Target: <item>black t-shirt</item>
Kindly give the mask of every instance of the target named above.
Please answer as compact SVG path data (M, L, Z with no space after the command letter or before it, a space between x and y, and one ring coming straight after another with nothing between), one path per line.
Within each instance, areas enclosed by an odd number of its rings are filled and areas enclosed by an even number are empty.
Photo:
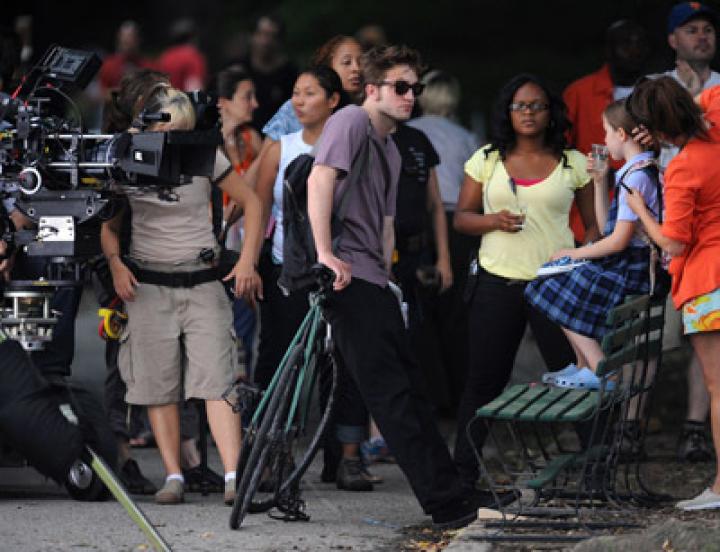
M290 60L270 73L266 73L255 70L250 63L250 59L245 59L240 62L249 72L255 86L256 96L259 107L254 111L252 125L260 132L269 119L273 116L284 102L290 98L298 75L297 68Z
M397 130L392 135L400 153L402 161L399 181L395 222L395 232L398 237L408 237L428 231L430 223L427 204L428 193L427 189L430 169L438 165L440 161L437 152L425 134L419 130L404 124L399 124Z

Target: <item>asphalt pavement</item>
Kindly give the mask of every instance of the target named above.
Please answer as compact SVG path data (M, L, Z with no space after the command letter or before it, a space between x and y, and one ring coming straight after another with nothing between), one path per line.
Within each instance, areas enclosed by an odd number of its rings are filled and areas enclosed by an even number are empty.
M189 492L183 505L156 506L150 497L136 497L138 504L174 550L313 551L326 550L381 551L399 550L407 537L402 528L429 523L429 518L423 514L398 467L390 464L374 465L372 470L386 480L370 493L350 493L320 482L320 460L316 459L303 480L303 495L311 521L290 523L272 519L266 514L250 515L239 531L230 530L228 524L230 509L223 505L219 493L206 496ZM84 503L71 500L64 490L29 468L2 468L0 472L0 551L127 551L150 550L146 539L117 502ZM97 336L96 303L91 291L86 290L77 323L76 357L73 366L73 379L99 392L104 375L103 343ZM134 454L145 474L158 485L163 479L162 466L156 449L135 449ZM530 342L521 352L517 363L535 372L539 356ZM210 446L210 464L218 471L220 466L215 448ZM447 433L452 431L452 423L446 425ZM523 377L525 368L515 376Z

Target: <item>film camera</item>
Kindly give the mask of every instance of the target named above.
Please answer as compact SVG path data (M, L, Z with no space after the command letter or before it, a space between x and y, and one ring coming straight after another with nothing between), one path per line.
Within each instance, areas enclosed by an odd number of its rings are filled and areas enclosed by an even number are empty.
M198 93L192 97L205 122L204 130L107 134L85 133L80 111L70 94L88 85L100 67L100 59L93 53L56 46L50 48L25 77L11 96L0 97L0 189L3 199L14 199L14 207L37 225L33 230L16 230L6 213L1 216L0 233L9 250L19 248L27 257L42 258L46 267L45 279L34 281L14 281L5 285L0 312L0 327L29 350L41 349L51 338L57 315L50 307L53 292L64 286L79 285L82 269L88 261L100 254L100 224L116 214L120 193L154 193L164 200L175 201L174 188L191 182L193 176L211 176L220 135L213 123L212 98ZM140 114L143 124L170 120L167 113Z

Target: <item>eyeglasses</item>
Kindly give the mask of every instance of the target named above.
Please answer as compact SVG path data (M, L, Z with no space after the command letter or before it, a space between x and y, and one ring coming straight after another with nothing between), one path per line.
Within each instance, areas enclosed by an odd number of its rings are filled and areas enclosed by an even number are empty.
M515 112L523 112L529 109L533 113L540 112L549 109L549 104L536 101L531 103L519 102L509 104L509 110Z
M404 80L398 80L396 81L382 81L377 84L382 85L386 85L393 86L395 92L398 96L402 96L406 95L409 90L412 90L414 98L421 95L425 87L425 85L419 82L412 84Z

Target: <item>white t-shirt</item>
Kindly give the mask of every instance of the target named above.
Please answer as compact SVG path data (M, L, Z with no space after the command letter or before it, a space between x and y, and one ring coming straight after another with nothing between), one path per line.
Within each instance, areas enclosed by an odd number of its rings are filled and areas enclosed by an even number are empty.
M283 185L285 170L290 163L301 154L311 153L313 146L304 142L302 138L302 130L289 134L280 136L280 156L277 175L273 188L273 196L272 215L275 220L275 226L272 245L272 259L275 264L282 264L283 260Z
M166 201L159 198L157 193L150 191L140 194L132 193L128 195L132 216L132 237L130 247L130 256L139 260L161 263L176 264L194 261L203 249L218 247L217 241L213 233L210 209L212 181L206 177L194 177L192 183L180 186L174 189L179 199L175 202ZM218 150L216 157L213 180L221 178L231 166L224 154Z

